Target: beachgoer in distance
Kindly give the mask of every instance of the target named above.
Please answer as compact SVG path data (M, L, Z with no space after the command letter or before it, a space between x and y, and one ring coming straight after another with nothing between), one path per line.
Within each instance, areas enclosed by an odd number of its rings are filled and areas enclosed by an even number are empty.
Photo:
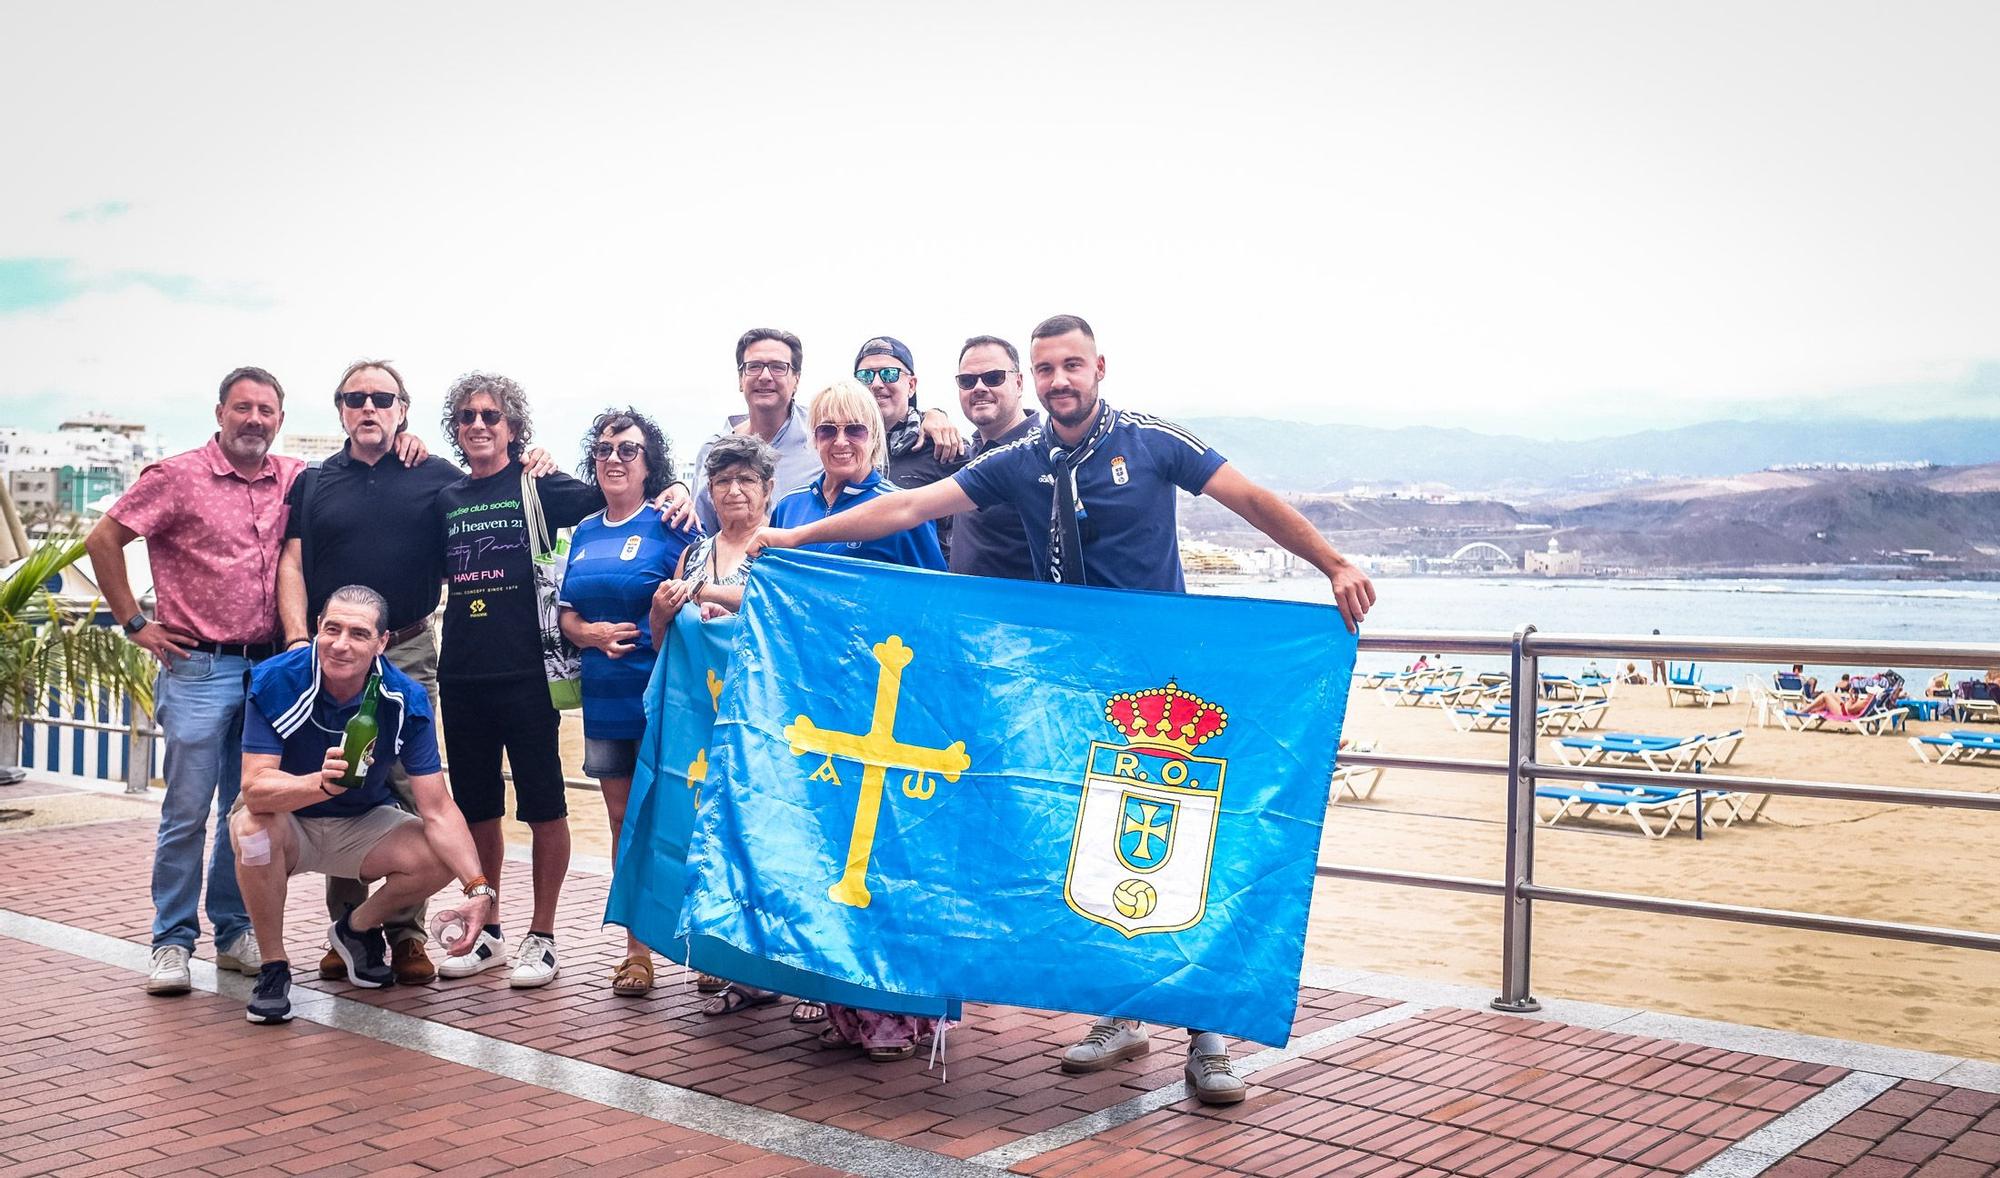
M1667 670L1665 660L1655 655L1651 661L1651 680L1656 683L1663 683L1667 681ZM1661 636L1661 630L1655 627L1651 632L1653 636Z
M1010 502L1021 515L1027 541L1041 579L1057 583L1184 592L1177 537L1176 489L1210 495L1283 547L1322 570L1350 627L1356 627L1376 598L1368 577L1330 545L1295 508L1247 478L1194 436L1171 422L1110 406L1099 393L1107 369L1090 326L1079 317L1064 315L1045 320L1032 331L1029 361L1047 421L1011 445L988 450L949 480L876 499L855 509L801 527L765 529L759 543L782 547L861 541L897 532L939 516ZM1150 1051L1148 1034L1139 1020L1106 1018L1063 1054L1065 1072L1095 1072ZM1248 1089L1232 1068L1221 1036L1192 1029L1184 1078L1204 1103L1239 1103Z
M671 451L663 431L653 420L629 407L599 413L585 437L584 480L602 489L605 510L583 520L574 530L562 592L559 624L565 637L582 650L582 685L586 775L598 780L607 815L614 869L624 816L646 722L643 699L661 643L648 618L655 592L677 565L696 533L671 524L652 502L673 478ZM641 996L653 989L654 973L650 950L628 931L624 958L613 970L612 991L620 996Z
M1871 702L1867 694L1854 689L1851 674L1843 673L1830 691L1812 696L1801 710L1810 713L1818 713L1835 720L1852 720L1866 713Z
M1809 697L1818 694L1818 684L1816 676L1806 676L1802 663L1796 663L1792 665L1791 674L1800 680L1802 690Z

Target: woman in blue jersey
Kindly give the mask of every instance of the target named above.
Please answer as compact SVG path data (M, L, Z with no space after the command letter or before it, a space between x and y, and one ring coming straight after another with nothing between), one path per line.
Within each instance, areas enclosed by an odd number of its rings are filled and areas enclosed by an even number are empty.
M842 379L818 394L810 404L809 416L823 471L818 479L782 498L773 513L773 526L798 527L897 490L881 474L887 463L887 447L880 410L872 395L854 380ZM935 1019L828 1004L825 1009L830 1024L820 1035L826 1046L852 1046L864 1049L872 1061L885 1062L911 1057L918 1040L935 1034ZM818 551L940 571L947 567L932 524L928 522L872 541L806 546Z
M808 409L813 441L822 462L822 474L804 487L792 490L775 507L771 522L774 527L799 527L897 490L882 475L887 463L887 446L879 408L868 390L851 379L842 379L817 394ZM927 522L874 540L806 545L809 550L941 571L946 567L933 523Z
M614 861L640 741L645 729L643 697L657 654L649 617L655 591L674 571L697 534L672 527L651 503L674 477L669 447L663 432L651 419L630 408L600 413L585 438L584 477L603 491L606 509L576 525L562 592L561 628L583 652L582 683L586 774L599 780L609 822ZM614 972L612 988L617 995L642 996L653 987L653 965L649 949L627 933L627 955Z

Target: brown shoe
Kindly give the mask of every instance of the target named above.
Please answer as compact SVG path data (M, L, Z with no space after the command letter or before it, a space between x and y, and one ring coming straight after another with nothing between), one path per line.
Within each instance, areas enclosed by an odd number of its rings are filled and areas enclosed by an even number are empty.
M427 955L422 941L413 939L400 939L392 947L391 969L398 985L421 985L431 983L437 976L436 968Z
M345 963L338 953L329 948L319 964L319 977L323 980L344 980L347 976L347 969Z

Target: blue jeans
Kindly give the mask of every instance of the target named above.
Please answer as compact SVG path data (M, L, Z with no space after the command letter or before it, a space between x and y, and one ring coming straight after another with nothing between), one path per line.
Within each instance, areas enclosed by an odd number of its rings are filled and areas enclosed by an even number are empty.
M162 806L152 877L152 897L156 910L152 938L153 947L173 945L192 950L200 932L196 909L202 893L204 853L208 859L206 909L217 947L229 946L250 927L237 878L226 817L240 790L241 736L249 660L197 652L184 659L175 658L157 677L155 693L156 715L165 734L164 772L167 786ZM210 813L220 806L212 843L207 834Z

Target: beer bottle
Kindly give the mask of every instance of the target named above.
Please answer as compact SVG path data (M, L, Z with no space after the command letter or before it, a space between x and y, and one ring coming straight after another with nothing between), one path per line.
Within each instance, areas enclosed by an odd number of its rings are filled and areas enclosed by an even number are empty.
M335 784L342 789L354 789L364 785L368 770L367 760L374 748L380 730L376 715L380 674L371 670L358 710L346 725L343 746L343 757L347 764L346 774Z

